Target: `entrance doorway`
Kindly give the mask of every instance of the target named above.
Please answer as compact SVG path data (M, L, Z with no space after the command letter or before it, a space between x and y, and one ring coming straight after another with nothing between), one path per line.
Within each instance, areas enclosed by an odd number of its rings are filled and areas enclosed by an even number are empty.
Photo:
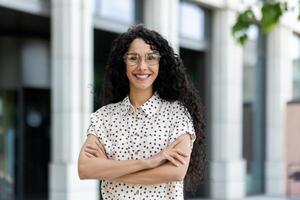
M49 18L29 14L5 8L0 8L1 17L0 26L0 189L0 200L43 200L48 199L48 166L50 155L49 145L50 141L49 133L50 129L50 88L49 53L50 27Z

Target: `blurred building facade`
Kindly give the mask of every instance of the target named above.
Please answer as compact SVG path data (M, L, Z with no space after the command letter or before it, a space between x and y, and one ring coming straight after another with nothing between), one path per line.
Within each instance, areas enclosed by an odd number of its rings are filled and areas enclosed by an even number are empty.
M246 196L258 194L277 196L299 196L300 144L300 27L293 13L285 18L275 30L267 35L262 35L257 27L251 27L247 44L243 47L236 43L231 34L231 26L235 21L237 12L250 4L260 3L253 0L198 0L190 1L168 0L76 0L72 1L54 0L0 0L0 200L21 199L49 199L53 200L72 199L99 199L99 181L80 181L77 174L77 159L89 122L89 114L98 108L105 63L113 40L120 33L124 32L132 24L141 23L160 32L171 44L180 55L186 65L188 73L201 95L206 108L209 163L208 179L201 184L198 191L186 194L190 198L240 199Z

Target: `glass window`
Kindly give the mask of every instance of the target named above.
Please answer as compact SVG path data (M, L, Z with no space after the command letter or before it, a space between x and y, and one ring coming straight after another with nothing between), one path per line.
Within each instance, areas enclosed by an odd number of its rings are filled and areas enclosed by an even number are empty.
M245 45L244 50L243 61L244 65L243 72L244 73L243 78L243 96L244 102L250 102L254 100L255 96L255 86L254 82L255 80L254 78L255 74L254 74L257 61L258 57L258 51L256 51L257 47L257 42L259 30L258 30L257 26L251 26L248 31L248 41Z
M94 14L99 15L104 18L106 18L111 20L130 24L134 22L135 20L135 0L95 0L94 3Z
M179 20L180 18L180 36L184 38L192 39L200 41L200 40L204 40L205 36L205 31L204 33L205 27L205 13L203 9L197 5L192 3L186 2L181 2L180 5L180 15Z
M295 100L300 100L300 36L295 34L294 34L293 38L292 55L293 62L292 67L292 99Z
M241 0L242 3L246 5L252 5L262 0Z
M243 158L247 161L246 172L246 191L248 195L259 194L264 193L264 183L265 143L265 97L265 82L266 78L265 71L265 39L260 32L259 28L256 26L251 26L248 32L249 39L245 45L243 51Z

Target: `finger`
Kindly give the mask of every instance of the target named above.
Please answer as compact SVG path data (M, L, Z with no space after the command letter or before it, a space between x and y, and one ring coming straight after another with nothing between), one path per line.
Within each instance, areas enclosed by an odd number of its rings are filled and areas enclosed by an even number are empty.
M175 153L179 155L184 157L188 157L189 155L181 150L179 149L169 149L170 152Z
M86 149L89 149L97 151L102 151L100 149L96 148L93 146L86 146Z
M87 152L91 153L98 157L102 154L102 153L97 150L89 148L85 148L84 151Z
M184 165L185 163L185 162L184 158L180 155L176 153L173 155L172 156L172 157Z
M99 153L103 153L103 151L99 148L91 145L87 145L86 148L87 149L93 150L99 152Z
M100 157L101 154L97 151L92 149L86 148L83 150L88 153L92 154L97 157Z
M175 149L175 152L184 157L188 157L189 155L188 154L184 152L179 149Z
M95 156L89 153L85 152L85 155L90 158L95 158Z
M105 150L103 151L97 146L95 149L95 145L89 145L91 144L87 145L86 146L85 148L93 151L97 151L98 152L97 156L99 157L104 156L106 159L107 157Z
M84 152L84 156L85 155L89 158L91 158L91 155L89 153L85 152Z
M179 164L172 156L168 155L166 157L167 160L171 162L171 163L177 167L179 167Z
M86 147L94 149L100 149L97 144L86 144Z
M105 151L103 148L103 147L100 143L99 141L95 141L96 144L99 149L104 153Z
M170 152L169 155L170 156L177 161L178 161L183 164L185 164L185 162L184 157L178 154L177 152L173 151L174 152Z
M167 160L171 162L174 166L179 167L180 163L174 159L174 158L170 156L170 157L167 158Z
M99 141L98 140L95 142L97 146L99 149L99 151L102 151L100 153L107 158L107 155L105 149Z

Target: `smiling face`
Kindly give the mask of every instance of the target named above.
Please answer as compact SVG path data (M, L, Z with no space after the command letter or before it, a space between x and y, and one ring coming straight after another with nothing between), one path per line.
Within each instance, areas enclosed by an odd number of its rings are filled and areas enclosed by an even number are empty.
M153 88L153 84L158 75L159 67L159 62L153 62L153 59L158 59L152 56L156 56L155 51L150 48L150 46L142 39L138 38L134 40L133 40L128 49L127 54L128 55L126 59L125 58L126 69L126 73L129 80L129 84L130 90L151 90L151 92ZM136 65L132 65L132 61L136 60L137 59L139 60ZM147 64L145 61L145 56L147 60Z

